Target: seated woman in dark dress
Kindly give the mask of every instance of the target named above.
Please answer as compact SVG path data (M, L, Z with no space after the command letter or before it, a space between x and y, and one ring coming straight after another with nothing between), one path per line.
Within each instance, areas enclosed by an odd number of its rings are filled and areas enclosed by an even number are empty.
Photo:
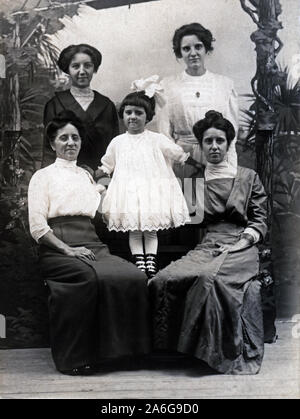
M72 110L83 123L85 130L85 135L82 139L82 144L78 159L78 165L84 165L89 166L92 170L96 169L101 157L105 154L106 149L112 138L119 134L119 129L118 118L115 106L109 98L91 89L90 84L93 76L101 64L102 60L102 54L95 48L86 44L81 44L77 45L71 45L61 51L58 61L58 65L61 70L69 75L72 83L71 90L56 92L54 97L47 102L44 111L44 126L46 127L48 123L62 111L67 110ZM51 148L45 136L43 148L42 168L54 162L55 158L55 154Z
M254 374L259 371L263 357L264 347L264 339L260 290L260 282L256 279L259 269L258 249L255 244L265 236L267 230L266 219L266 196L258 175L252 170L238 166L236 173L232 178L222 174L227 166L227 150L235 135L233 125L219 113L214 111L208 111L204 119L194 124L194 133L208 162L204 172L204 213L203 226L207 228L203 241L185 256L160 271L149 283L154 309L154 343L155 349L175 350L195 357L206 362L209 366L221 373L232 374Z
M46 133L57 158L53 164L36 172L31 178L28 194L29 220L31 235L39 244L41 270L49 288L50 339L53 358L57 369L61 372L73 375L93 373L93 367L103 359L147 354L150 348L147 276L132 264L116 256L111 255L107 247L99 239L91 222L100 204L100 193L103 186L95 184L89 172L78 166L76 162L81 146L81 136L83 132L81 122L71 111L64 111L48 124Z

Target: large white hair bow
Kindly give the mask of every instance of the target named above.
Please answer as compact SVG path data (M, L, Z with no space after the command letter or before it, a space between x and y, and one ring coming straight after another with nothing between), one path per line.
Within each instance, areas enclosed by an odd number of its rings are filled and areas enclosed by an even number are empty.
M149 97L150 98L155 97L156 103L161 107L162 107L166 104L166 100L163 93L164 89L159 81L159 77L158 75L154 75L146 79L142 79L133 81L131 85L131 90L136 91L145 91L145 95Z

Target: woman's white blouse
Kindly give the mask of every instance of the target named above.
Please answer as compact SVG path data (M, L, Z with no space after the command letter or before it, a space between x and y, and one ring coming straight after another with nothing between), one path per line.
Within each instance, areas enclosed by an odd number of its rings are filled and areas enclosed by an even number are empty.
M29 224L32 237L38 242L41 237L51 230L48 224L48 219L60 216L83 216L94 217L99 206L101 197L99 192L103 189L102 185L96 185L90 174L85 170L77 166L75 161L69 161L57 158L55 162L49 166L39 170L33 175L29 183L28 196Z
M162 82L166 101L166 105L157 111L158 131L175 140L186 141L192 144L199 144L193 133L193 126L196 122L205 117L205 113L210 110L214 110L222 113L234 126L236 133L238 132L239 111L238 96L235 90L233 81L229 78L206 70L205 74L201 76L190 76L185 71L174 77L165 78ZM236 137L230 145L228 152L228 162L230 167L236 172L237 164L237 156L235 148Z
M238 127L239 113L238 96L235 90L233 81L229 78L206 70L205 74L201 76L190 76L184 71L178 76L166 78L162 82L167 103L157 115L158 118L159 132L171 137L176 140L183 136L193 136L192 126L199 120L204 118L207 111L214 110L222 113L225 118L229 119L237 133Z

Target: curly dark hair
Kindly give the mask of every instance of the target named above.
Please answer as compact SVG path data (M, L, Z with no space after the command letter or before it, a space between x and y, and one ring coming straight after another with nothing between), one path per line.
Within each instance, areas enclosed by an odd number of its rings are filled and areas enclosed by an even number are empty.
M122 120L123 119L123 115L125 107L125 106L129 105L130 106L136 106L143 107L145 110L147 117L147 121L150 122L153 118L155 114L155 101L154 97L151 98L146 95L145 96L145 91L140 91L138 92L134 92L127 95L123 100L120 106L119 111L119 116Z
M80 44L76 45L70 45L61 51L60 55L57 62L58 66L63 72L68 73L70 63L74 56L78 53L83 53L89 55L94 65L94 70L96 73L98 69L102 62L102 56L100 52L95 48L87 44Z
M184 25L177 29L174 34L173 39L173 50L177 58L182 58L181 49L181 41L184 36L195 35L199 40L199 41L203 42L206 52L210 52L214 50L213 49L212 42L215 41L211 32L198 23L193 23Z
M213 110L209 110L205 115L205 118L200 120L194 124L193 129L194 134L202 148L202 144L204 132L210 128L215 128L224 131L226 135L228 146L228 148L230 144L235 137L235 130L231 122L227 119L223 117L222 113Z
M85 132L84 127L81 120L75 115L75 113L69 110L62 111L50 121L47 125L45 129L45 134L47 139L50 144L55 140L58 130L62 128L68 124L72 124L73 126L77 128L80 137L84 139Z

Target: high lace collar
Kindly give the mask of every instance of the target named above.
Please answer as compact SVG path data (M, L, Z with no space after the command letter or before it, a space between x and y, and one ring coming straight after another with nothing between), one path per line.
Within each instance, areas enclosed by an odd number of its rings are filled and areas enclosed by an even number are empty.
M224 178L235 178L237 173L237 168L235 168L231 165L229 164L227 156L225 156L224 160L221 162L216 164L208 162L206 163L205 174L205 178L207 181L215 179Z
M55 165L59 167L69 168L73 168L77 167L77 160L73 160L71 161L60 158L57 157L55 161Z
M75 86L71 86L70 93L75 97L93 97L94 93L92 89L90 87L80 88L79 88Z

